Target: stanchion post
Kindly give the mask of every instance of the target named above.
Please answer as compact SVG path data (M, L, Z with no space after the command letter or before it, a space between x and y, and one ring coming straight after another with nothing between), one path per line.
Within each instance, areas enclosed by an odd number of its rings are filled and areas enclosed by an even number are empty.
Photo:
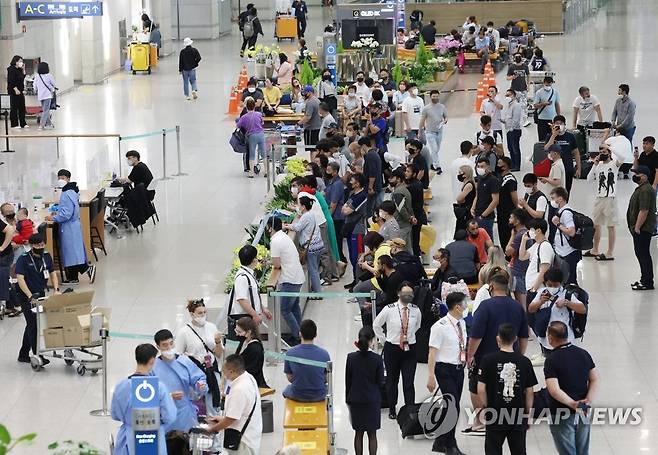
M328 360L326 369L327 385L327 401L328 423L328 427L330 451L330 455L334 455L336 452L336 438L334 422L334 409L333 402L334 398L333 375L333 362Z
M5 109L2 114L4 115L5 135L5 146L6 144L5 150L2 151L2 153L14 153L15 151L10 149L9 140L9 122L8 124L9 116L9 112Z
M163 176L160 180L169 180L173 179L171 177L167 177L166 168L166 129L162 129L162 144L163 166Z
M272 143L270 150L265 152L265 156L264 171L266 174L267 185L266 194L267 192L268 194L271 189L271 180L270 167L270 163L272 160L274 148L274 146Z
M374 292L374 290L370 292L371 305L372 319L373 324L377 315L376 308L376 299L377 295L375 290Z
M189 174L182 172L181 167L181 150L180 129L180 125L176 125L175 128L176 132L177 154L177 158L178 172L173 176L185 176Z
M121 151L121 136L119 136L118 139L118 174L120 178L122 175L122 168L121 164L122 160Z
M108 408L108 399L107 395L108 387L107 380L108 376L107 361L107 340L110 332L105 328L101 328L100 333L102 341L102 408L100 409L90 411L90 415L104 417L110 416L110 412Z
M274 297L272 298L273 308L273 315L275 334L275 340L274 349L276 353L281 353L281 338L282 334L281 323L280 298Z
M59 139L59 136L57 136L56 139L56 154L58 160L60 157Z

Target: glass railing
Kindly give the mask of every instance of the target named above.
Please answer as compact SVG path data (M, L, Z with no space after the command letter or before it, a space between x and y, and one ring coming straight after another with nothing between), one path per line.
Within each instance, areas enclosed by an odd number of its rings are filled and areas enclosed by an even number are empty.
M564 32L568 33L573 31L586 20L596 14L600 8L606 5L609 0L566 0L564 6L564 13L563 17L564 23Z

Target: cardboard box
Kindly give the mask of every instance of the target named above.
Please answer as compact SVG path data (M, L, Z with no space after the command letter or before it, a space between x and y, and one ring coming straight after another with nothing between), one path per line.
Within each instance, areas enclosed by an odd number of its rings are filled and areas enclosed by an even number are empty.
M68 347L75 346L85 346L90 344L90 326L68 326L63 328L63 333L64 345Z
M101 342L100 332L101 328L109 329L109 321L112 309L99 307L92 308L91 302L93 298L94 291L78 293L70 293L52 296L45 301L43 306L46 320L44 334L46 339L46 331L53 330L48 333L49 341L44 341L47 347L60 347L85 346ZM50 345L49 342L60 343L56 345Z
M65 346L64 333L64 328L51 328L49 329L44 329L43 332L44 343L46 348L56 348Z
M46 316L47 327L52 328L63 327L77 324L77 316L91 313L91 302L94 295L94 291L88 291L79 293L70 293L54 295L45 300L43 305Z

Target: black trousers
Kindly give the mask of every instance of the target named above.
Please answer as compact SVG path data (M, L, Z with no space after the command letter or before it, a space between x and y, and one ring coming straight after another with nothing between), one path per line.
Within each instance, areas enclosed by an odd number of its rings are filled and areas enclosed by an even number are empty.
M577 284L577 265L582 259L582 252L579 249L561 258L568 262L570 274L567 282L571 284Z
M485 455L503 455L503 445L506 439L510 450L510 455L526 455L526 432L525 428L517 427L505 428L507 427L496 427L486 426L485 445Z
M305 129L304 132L304 142L306 146L315 146L319 140L319 129L312 129L314 130Z
M415 350L415 345L410 345L408 351L403 351L400 347L389 342L386 342L383 349L386 372L386 381L389 409L392 411L396 409L398 398L398 387L400 376L402 376L404 404L414 404L415 400L415 395L414 380L417 362Z
M415 225L412 225L411 231L412 237L412 249L415 256L421 256L420 243L420 238L422 226L419 222Z
M36 314L31 311L31 305L25 296L20 293L20 298L22 312L26 323L26 326L24 331L22 345L19 352L19 358L29 358L30 350L36 355L37 341L37 327Z
M631 232L633 240L634 250L637 259L640 266L641 274L640 282L645 286L650 287L654 287L654 280L653 265L650 250L650 246L652 235L651 233L641 231L639 235L634 232Z
M73 266L65 267L66 278L69 280L74 280L78 279L79 275L86 273L89 268L89 265L85 263L86 264L81 264Z
M504 250L508 243L511 236L511 229L509 225L509 221L510 213L499 211L498 210L497 215L498 234L501 248Z
M241 48L241 51L245 52L244 51L249 49L253 47L255 47L257 40L258 36L255 32L252 37L247 38L243 36L243 40Z
M304 37L304 34L306 29L307 23L305 19L302 20L298 19L297 22L298 39Z
M464 379L464 369L452 364L442 363L435 364L435 373L438 385L442 395L450 394L454 399L453 403L456 405L457 413L457 419L456 424L458 420L460 408L460 402L463 389ZM434 441L433 448L437 448L441 446L448 448L457 446L455 435L456 427L452 427L449 432L441 435Z
M553 122L551 121L553 120L548 120L538 119L536 125L537 125L538 141L545 141L547 137L551 134L549 123Z
M574 177L574 171L570 172L566 172L565 175L566 184L566 188L570 195Z
M10 92L10 119L11 127L19 126L24 127L26 124L26 120L25 118L26 114L25 95L16 95Z
M347 262L347 261L344 255L343 248L343 241L344 237L343 236L342 231L344 224L344 220L339 220L333 219L339 255L339 259L343 262Z

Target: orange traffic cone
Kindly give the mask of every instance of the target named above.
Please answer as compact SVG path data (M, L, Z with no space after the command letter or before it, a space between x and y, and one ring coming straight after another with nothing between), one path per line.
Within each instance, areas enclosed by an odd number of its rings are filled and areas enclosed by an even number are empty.
M238 90L236 90L232 85L231 90L231 92L227 114L230 115L237 115L238 113L238 104L239 106L238 97Z
M239 92L240 91L244 90L247 86L248 82L248 77L247 73L246 68L244 65L239 76L237 88Z
M475 113L479 113L481 108L481 105L484 100L486 96L486 91L488 87L489 86L485 86L484 80L482 80L478 82L478 84L477 95L474 108Z

